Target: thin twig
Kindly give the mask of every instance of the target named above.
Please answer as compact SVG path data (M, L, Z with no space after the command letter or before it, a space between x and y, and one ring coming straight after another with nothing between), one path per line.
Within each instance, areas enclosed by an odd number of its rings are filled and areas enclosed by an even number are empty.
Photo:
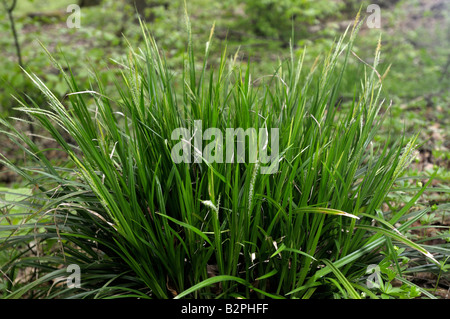
M10 22L11 26L11 30L13 34L18 60L18 62L21 68L23 68L23 62L22 58L20 45L18 39L17 31L16 30L14 18L12 13L16 6L17 0L13 0L13 1L10 7L7 6L6 0L3 0L3 4L8 15Z

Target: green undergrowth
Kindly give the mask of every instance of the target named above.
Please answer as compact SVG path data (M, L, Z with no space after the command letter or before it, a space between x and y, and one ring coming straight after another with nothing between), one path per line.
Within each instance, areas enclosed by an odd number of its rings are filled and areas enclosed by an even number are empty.
M200 61L195 52L187 18L188 40L181 71L171 69L151 34L143 27L144 44L140 49L130 46L127 58L119 62L121 76L115 80L117 95L111 96L105 91L109 81L92 69L91 88L80 88L71 69L62 66L50 56L64 77L70 93L62 99L54 93L33 73L24 71L46 102L42 103L17 98L18 111L29 115L68 158L61 166L47 159L48 152L13 125L15 119L2 119L3 133L21 148L29 161L20 167L3 155L1 162L25 180L32 193L23 198L7 196L15 191L2 192L3 214L0 226L1 250L10 254L1 267L5 298L335 298L393 298L434 297L429 293L402 276L405 251L436 272L444 271L446 250L433 252L408 238L407 233L412 224L428 213L428 209L411 213L410 209L431 183L432 177L399 209L382 209L388 194L413 159L418 137L388 139L382 144L373 142L388 115L389 103L382 97L382 84L376 72L380 58L380 47L375 48L373 65L363 67L353 86L354 94L347 108L340 108L341 86L361 22L356 21L311 68L303 69L304 54L296 57L291 47L290 57L275 68L273 74L258 78L252 76L251 65L241 63L224 49L217 67L210 68L208 62L214 26ZM228 128L279 130L279 152L272 141L264 145L272 156L272 174L262 174L268 164L263 161L174 163L171 152L178 142L172 139L172 132L178 128L194 129L200 119L203 129L217 128L224 132ZM66 285L67 266L77 264L81 270L81 288L71 288ZM371 265L380 268L378 286L369 285ZM393 279L403 282L400 287L392 287ZM26 269L33 269L33 276L25 276ZM17 223L17 206L23 216ZM251 156L249 146L245 143L245 152Z

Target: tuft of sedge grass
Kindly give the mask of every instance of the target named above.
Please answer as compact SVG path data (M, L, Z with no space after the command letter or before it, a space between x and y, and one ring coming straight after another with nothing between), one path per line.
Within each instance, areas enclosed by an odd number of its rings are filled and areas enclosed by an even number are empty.
M354 40L361 24L357 22L343 34L329 53L306 75L302 73L304 54L297 59L291 47L291 57L279 65L274 73L255 84L249 68L245 69L224 51L217 66L209 67L207 61L213 38L213 26L205 50L204 59L198 70L187 17L188 45L181 75L168 68L163 54L148 30L142 23L145 45L138 51L131 46L126 60L120 62L121 76L116 83L118 97L107 96L100 76L93 70L94 88L80 89L69 67L68 73L50 56L65 77L71 93L61 102L35 74L23 71L47 99L47 106L17 99L19 110L31 116L35 125L46 131L68 158L64 165L56 166L25 132L19 132L9 120L0 119L4 133L23 150L32 166L19 167L2 155L1 162L23 177L36 191L19 203L4 204L22 206L25 216L20 224L0 225L0 232L9 231L10 235L1 238L1 248L17 252L0 270L10 278L7 298L33 297L38 298L230 298L328 298L337 293L349 298L359 298L361 272L376 259L387 238L405 243L434 261L433 256L424 248L403 236L407 228L393 226L408 210L403 209L393 216L378 216L377 212L396 180L410 162L416 139L392 141L375 148L372 143L387 113L379 114L385 102L380 97L382 85L376 71L380 53L355 87L355 96L348 109L338 113L337 101ZM278 170L273 174L261 174L260 163L224 163L208 162L175 164L170 155L176 141L171 140L172 130L182 127L192 129L196 120L202 120L203 130L213 127L224 131L228 128L279 128ZM81 270L81 289L70 289L64 284L56 284L69 264L78 264ZM13 285L18 268L35 268L38 279L20 286ZM379 220L379 227L372 226L372 219ZM32 254L38 248L41 254Z

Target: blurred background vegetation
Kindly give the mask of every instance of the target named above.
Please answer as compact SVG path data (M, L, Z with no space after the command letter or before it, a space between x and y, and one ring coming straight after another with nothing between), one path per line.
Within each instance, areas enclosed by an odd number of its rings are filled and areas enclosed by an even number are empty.
M449 168L449 86L450 59L449 4L443 0L377 1L335 0L241 0L188 0L187 5L191 18L196 50L203 53L211 28L215 23L215 34L210 62L212 67L219 60L221 50L226 43L231 57L235 52L242 63L252 62L253 72L260 76L273 73L276 62L287 57L291 40L297 56L307 49L306 60L311 66L319 54L325 54L335 39L352 21L360 8L363 16L368 17L367 6L372 3L381 6L381 29L371 29L364 25L354 51L360 59L370 64L378 39L381 34L383 60L378 71L382 75L387 98L393 101L391 126L397 134L404 129L411 133L422 130L423 151L428 160L424 165L434 164ZM184 0L78 0L81 9L81 28L67 28L67 21L72 13L66 10L73 0L1 0L3 4L0 10L0 46L1 50L0 73L0 113L10 115L16 104L12 96L25 94L37 98L38 93L21 71L7 8L16 2L12 15L21 52L23 67L36 73L55 92L63 98L67 88L41 47L39 41L60 61L67 61L84 89L89 89L89 69L95 68L104 77L113 77L118 68L112 61L119 61L126 55L127 41L136 46L142 41L136 11L143 17L166 55L168 64L175 70L182 68L182 57L186 43ZM354 57L346 79L348 96L342 96L342 102L352 98L355 80L352 76L363 69L363 62Z
M368 4L378 4L381 9L381 29L372 29L364 24L354 49L354 53L343 83L346 93L340 97L340 108L351 100L365 63L371 64L373 55L381 35L382 59L378 71L383 82L385 97L393 102L384 135L377 137L381 143L389 134L399 135L404 131L409 135L419 132L421 146L408 175L420 175L423 181L437 168L438 173L433 185L448 188L450 184L450 143L449 139L450 99L449 91L450 83L450 2L443 0L415 0L401 1L373 0L369 1L341 0L328 1L322 0L187 0L187 8L191 21L197 56L201 56L214 24L214 37L209 61L212 68L220 59L220 53L226 44L230 58L236 58L243 64L251 63L253 74L259 77L272 74L278 62L288 57L290 43L298 56L306 50L305 69L309 69L319 55L325 55L335 40L352 22L360 9L362 17L368 17L367 8ZM44 99L22 71L19 64L37 74L48 87L63 100L68 89L57 69L53 66L40 43L60 61L69 66L77 79L80 90L95 89L89 81L89 71L94 69L111 85L109 95L117 94L114 85L120 66L116 62L127 58L128 42L137 48L143 41L137 15L141 15L164 52L169 66L177 73L182 71L183 56L187 43L184 0L81 0L81 28L67 28L67 20L73 12L67 12L67 8L75 0L0 0L0 116L22 116L13 110L19 105L12 96L31 97L40 103L45 103ZM20 187L20 181L0 164L0 187ZM449 201L447 192L432 192L422 197L421 203L426 206ZM0 137L1 153L20 161L21 153L6 142L6 137ZM449 226L448 213L441 211L438 219L441 225ZM408 199L392 197L400 205ZM436 218L431 218L423 223L436 223ZM12 21L17 35L13 36ZM25 130L30 128L18 122ZM399 192L396 196L408 196Z

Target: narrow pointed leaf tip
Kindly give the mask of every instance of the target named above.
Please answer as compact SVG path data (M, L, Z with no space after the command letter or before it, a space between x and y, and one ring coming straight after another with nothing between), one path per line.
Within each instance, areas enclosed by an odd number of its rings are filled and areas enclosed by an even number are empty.
M335 215L348 217L356 219L360 220L359 219L359 217L355 215L345 212L340 210L327 208L317 207L302 207L300 208L296 208L294 211L298 213L300 212L311 213L321 213L331 215Z

